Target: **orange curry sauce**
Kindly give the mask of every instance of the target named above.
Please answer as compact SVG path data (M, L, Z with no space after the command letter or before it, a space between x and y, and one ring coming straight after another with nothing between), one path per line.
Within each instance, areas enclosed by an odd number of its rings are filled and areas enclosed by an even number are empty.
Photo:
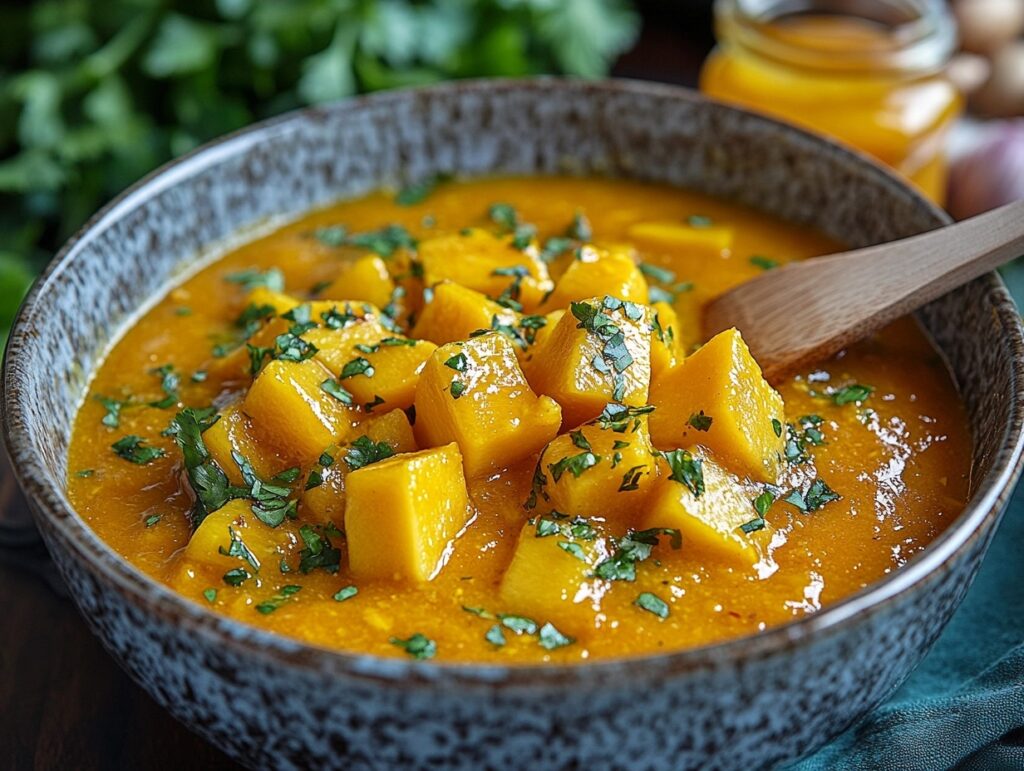
M624 243L629 225L646 220L683 221L696 214L733 228L732 246L715 258L639 248L641 260L675 273L676 307L688 351L697 344L699 308L707 299L775 264L833 251L837 245L818 234L727 203L667 187L623 181L554 178L489 180L442 184L420 203L402 206L383 193L325 208L235 250L174 288L121 337L97 372L77 419L69 452L69 497L78 512L112 548L149 575L199 603L248 623L321 646L389 656L407 655L394 641L419 633L434 641L438 660L490 662L572 661L636 655L712 643L751 634L814 612L880 579L919 552L959 515L968 494L971 452L967 422L944 362L912 321L904 320L833 359L778 386L790 422L809 414L822 416L823 444L808 447L810 462L788 467L778 495L820 476L842 497L808 514L779 499L766 513L771 539L766 558L753 568L741 569L686 543L674 551L665 538L637 568L636 582L614 581L604 594L592 628L576 635L574 643L550 650L538 644L538 637L504 627L502 647L484 639L497 613L515 613L498 601L498 586L528 512L523 510L537 456L469 486L476 517L455 543L447 563L433 580L425 583L359 582L350 575L343 537L333 538L342 551L339 572L296 570L301 519L284 521L286 574L272 563L236 588L225 583L222 569L189 562L183 554L191 532L188 513L194 498L182 473L182 454L172 438L160 435L181 407L222 406L232 399L215 376L195 383L189 375L210 365L212 345L227 335L246 300L245 288L224 278L242 270L279 268L289 293L308 298L309 288L333 278L347 260L367 254L363 248L326 246L310 235L316 228L343 223L352 233L400 223L419 239L472 226L495 229L487 214L490 202L506 202L537 227L540 240L563 233L577 211L587 215L597 243ZM125 435L137 435L167 454L144 466L125 461L110 446ZM864 383L875 389L865 401L840 405L822 394L831 384ZM180 403L161 408L161 378L152 371L168 363L181 375ZM103 424L106 409L94 396L135 400L121 410L117 428ZM650 592L669 605L666 619L634 604L641 592ZM341 588L355 585L359 593L342 601L334 598ZM279 591L288 584L302 589L282 599ZM799 297L790 299L793 313L800 313ZM274 612L256 610L270 599Z

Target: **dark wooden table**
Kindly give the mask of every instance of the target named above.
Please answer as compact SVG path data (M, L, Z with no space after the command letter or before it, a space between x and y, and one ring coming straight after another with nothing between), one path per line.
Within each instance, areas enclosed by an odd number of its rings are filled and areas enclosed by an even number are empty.
M46 577L28 569L19 556L0 550L0 769L31 769L230 769L239 768L219 751L185 729L160 708L120 670L92 635L71 601L54 591ZM710 12L705 2L683 4L651 2L643 4L646 21L639 44L617 64L615 75L693 85L699 66L710 44ZM26 509L4 456L0 461L0 510L16 515Z

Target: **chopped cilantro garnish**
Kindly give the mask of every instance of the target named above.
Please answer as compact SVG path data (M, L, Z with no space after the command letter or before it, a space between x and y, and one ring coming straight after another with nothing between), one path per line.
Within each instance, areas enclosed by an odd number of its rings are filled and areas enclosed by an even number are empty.
M251 577L248 571L244 568L238 567L227 571L223 576L224 582L230 586L236 587L242 584L243 582Z
M547 650L552 650L570 645L575 642L575 639L563 634L551 623L547 622L538 630L538 642L540 646Z
M810 486L804 495L798 490L794 490L782 500L793 505L803 513L816 511L828 503L840 499L840 495L836 493L821 479L816 479Z
M375 442L364 434L353 441L345 452L344 459L350 470L354 471L390 457L394 454L393 448L387 442Z
M343 602L357 595L358 593L358 588L354 585L348 585L338 590L332 597L332 599L338 602Z
M194 528L211 512L221 508L232 496L229 482L224 472L210 456L202 439L202 433L216 422L218 416L213 408L202 410L187 408L177 414L171 422L170 432L181 450L188 479L196 498L190 515Z
M444 363L445 366L458 372L465 372L468 367L468 360L464 353L460 352L447 359Z
M588 219L583 212L577 211L566 231L567 236L577 241L585 242L590 241L593 237L592 227Z
M713 418L707 415L701 410L697 413L691 414L687 422L691 426L698 431L705 432L709 430L713 422Z
M152 514L145 518L144 523L144 527L149 528L157 524L161 520L162 516L161 514Z
M121 401L101 395L97 395L93 398L105 408L106 413L101 420L102 424L110 428L118 428L120 425L120 418L121 410L132 403L130 399Z
M498 225L504 230L509 231L513 231L519 222L518 214L514 207L509 204L503 203L494 203L489 208L488 215L492 222Z
M779 262L771 258L761 255L754 255L749 258L750 264L764 270L771 270L776 268L779 266Z
M466 384L462 383L461 381L453 380L450 385L450 392L453 399L459 399L463 395L467 388Z
M780 421L775 418L771 418L771 424L774 432L777 437L781 437L782 433L782 425Z
M507 643L501 625L496 624L489 628L485 635L485 640L497 647L502 647Z
M647 263L641 262L638 267L644 275L661 283L670 284L675 280L675 273L671 270Z
M78 478L87 478L92 477L95 473L95 469L82 469L75 473Z
M135 435L127 435L110 446L119 457L125 460L138 465L145 465L165 455L165 451L160 448L143 446L147 440Z
M569 435L573 444L577 447L585 451L590 452L592 451L592 446L581 430L574 430L576 431L571 431Z
M581 546L573 542L565 541L558 541L557 546L567 553L579 560L585 562L587 561L586 555Z
M760 517L764 517L768 510L775 501L775 497L772 492L765 490L754 499L753 504L755 509Z
M682 539L679 529L654 528L630 533L618 540L616 550L612 556L598 564L595 569L595 575L599 578L612 581L616 580L635 581L637 563L646 560L651 554L654 546L658 544L659 536L668 535L672 549L681 549Z
M285 603L290 598L301 591L302 587L298 585L284 585L279 592L269 599L255 605L255 610L261 614L266 615L275 611Z
M395 637L391 637L389 641L394 645L405 650L408 655L417 660L424 660L433 658L436 654L437 648L436 643L422 634L418 632L406 639L402 639Z
M400 248L414 250L418 243L405 228L399 225L391 224L374 231L350 234L345 239L345 244L369 250L385 258L389 258Z
M409 206L421 203L433 192L438 185L450 179L450 174L437 173L428 176L420 181L406 185L396 195L394 199L395 203L402 206Z
M712 227L713 223L712 218L702 215L691 215L686 219L687 224L696 229L704 229Z
M628 428L630 421L634 421L634 431L639 426L639 416L655 411L655 407L651 405L640 407L627 406L619 403L608 403L596 420L597 425L604 430L610 430L616 433L624 433Z
M304 524L299 529L299 535L305 547L300 551L300 562L299 569L304 573L308 573L318 568L322 568L332 573L337 572L340 566L340 551L333 547L326 534L322 535L318 533L309 524Z
M873 391L873 387L861 384L852 384L833 391L830 395L835 404L841 406L850 403L857 403L865 401Z
M634 491L639 489L639 482L647 468L645 465L639 465L631 468L623 475L618 491L621 492Z
M526 617L510 614L498 614L498 618L504 627L518 634L525 634L529 635L536 634L538 629L537 623L531 619Z
M320 384L320 388L325 392L347 406L352 406L354 399L353 395L348 391L337 381L333 379L327 379Z
M371 378L375 373L374 367L365 357L358 357L346 363L343 367L338 380L342 380L360 375L364 375Z
M217 590L214 588L207 588L202 593L204 597L207 601L211 603L215 602L217 595Z
M649 612L662 619L668 618L670 611L668 604L656 595L649 592L641 592L633 603L638 607Z
M695 497L699 497L704 491L704 483L702 467L702 459L696 458L686 450L679 449L660 453L670 466L670 479L683 484L693 493Z
M258 287L265 287L273 291L283 292L285 287L284 274L277 268L271 268L265 272L261 272L255 269L251 269L227 275L224 279L231 283L235 283L250 291Z
M576 479L585 471L600 462L601 458L590 451L585 451L576 455L563 457L555 463L547 465L552 477L556 483L560 480L565 471L570 471Z
M152 370L151 373L159 377L161 382L161 387L165 395L163 399L156 401L150 402L149 406L156 408L165 409L174 406L179 402L180 398L178 391L180 384L180 377L172 364L167 364Z

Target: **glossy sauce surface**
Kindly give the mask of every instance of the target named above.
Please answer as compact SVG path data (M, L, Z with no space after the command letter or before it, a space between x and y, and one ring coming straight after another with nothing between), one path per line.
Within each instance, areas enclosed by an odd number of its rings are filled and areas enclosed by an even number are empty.
M573 644L547 651L535 637L505 629L506 644L498 648L485 638L495 614L514 611L499 604L497 588L528 513L524 509L535 458L469 485L476 517L456 541L448 562L433 581L420 584L354 581L348 572L343 538L340 572L296 572L301 518L277 528L287 573L270 564L240 587L225 585L223 571L189 562L182 553L189 539L192 496L181 474L181 455L172 438L161 435L180 406L152 407L164 396L156 369L169 363L181 374L180 403L189 406L224 405L238 386L210 377L195 383L189 376L210 366L211 346L226 337L245 302L245 290L224 277L249 268L282 270L288 291L298 296L336 275L348 259L365 251L325 246L310 235L316 228L343 223L352 231L366 231L395 222L420 238L488 224L487 206L498 201L514 205L523 220L536 225L541 239L562 233L577 211L585 212L598 243L626 242L629 225L647 220L684 220L696 214L734 228L732 249L717 258L639 249L643 262L670 269L693 288L679 293L675 305L688 346L699 343L698 312L704 301L763 270L764 257L779 263L837 250L839 246L816 234L720 201L665 187L621 181L558 179L504 179L443 184L420 204L399 207L388 193L336 205L241 247L172 290L115 345L97 373L78 417L69 453L69 495L78 512L114 548L142 570L199 603L249 623L327 647L392 656L407 655L391 641L419 633L435 641L437 659L472 661L567 661L626 656L700 645L754 633L815 611L865 587L908 561L960 513L968 494L971 452L966 420L942 360L910 319L902 321L840 356L777 386L785 401L788 421L811 414L820 416L824 443L808 448L810 462L788 466L780 491L822 477L842 498L808 514L779 500L765 514L772 534L765 558L746 571L693 548L671 549L664 541L638 569L636 582L614 582L605 587L593 628L577 635ZM137 435L166 454L145 466L128 463L110 448L125 435ZM822 395L829 386L865 383L875 389L864 402L840 405ZM132 398L141 406L123 407L116 429L102 423L107 410L94 397ZM652 592L669 605L664 619L634 604L641 592ZM356 584L359 593L341 602L334 598L340 589ZM281 588L299 584L302 590L282 599ZM256 610L270 600L273 612Z

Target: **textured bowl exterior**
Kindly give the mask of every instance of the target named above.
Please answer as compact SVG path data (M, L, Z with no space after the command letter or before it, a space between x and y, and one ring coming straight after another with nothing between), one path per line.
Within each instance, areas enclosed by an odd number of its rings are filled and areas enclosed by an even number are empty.
M86 620L123 667L175 716L239 760L254 768L563 768L762 768L807 754L853 723L901 683L927 651L967 591L1016 480L1021 450L1023 350L1019 316L998 277L986 276L928 306L918 316L947 357L959 383L975 433L974 496L966 512L927 550L886 580L817 614L757 636L689 651L572 666L526 667L438 664L339 653L308 646L220 617L147 578L104 545L72 510L65 496L66 448L74 415L98 358L134 314L205 251L252 225L441 170L463 175L580 173L609 175L673 183L746 203L797 223L812 224L854 248L909 235L944 224L945 216L884 170L856 154L777 122L716 104L678 88L625 82L536 81L470 82L376 96L289 115L219 141L170 165L131 189L97 216L66 246L31 293L11 335L4 371L6 432L9 450L46 542Z

